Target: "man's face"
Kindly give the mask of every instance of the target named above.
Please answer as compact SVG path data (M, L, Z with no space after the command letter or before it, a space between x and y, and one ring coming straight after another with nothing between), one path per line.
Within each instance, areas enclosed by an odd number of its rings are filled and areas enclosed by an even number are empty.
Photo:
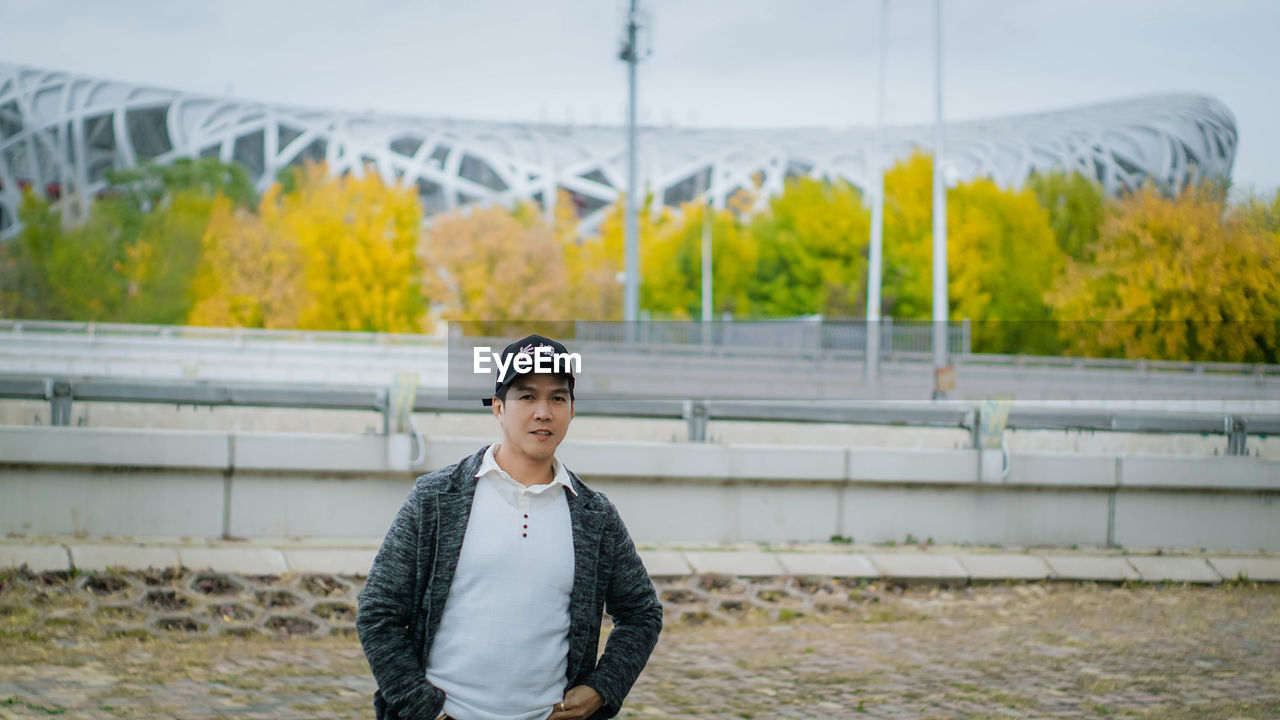
M503 430L503 446L537 461L550 459L565 436L574 411L567 380L559 375L530 373L519 377L508 389L504 400L494 400L493 411Z

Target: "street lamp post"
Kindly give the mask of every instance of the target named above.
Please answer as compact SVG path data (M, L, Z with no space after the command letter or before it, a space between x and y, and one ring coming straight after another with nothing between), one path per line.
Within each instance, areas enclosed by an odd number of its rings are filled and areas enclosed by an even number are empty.
M639 313L639 281L637 205L636 115L637 111L636 88L637 64L639 60L638 43L637 0L631 0L627 20L627 38L619 57L628 64L629 88L628 121L627 127L628 167L624 232L625 251L624 310L623 317L626 328L626 337L629 342L636 342L636 323Z
M933 171L933 261L932 265L933 295L932 313L933 331L934 399L943 399L948 388L944 376L948 361L947 345L949 312L947 291L948 287L946 201L943 173L944 141L942 99L942 35L941 0L935 0L935 22L934 29L935 51L935 125Z
M704 211L701 244L701 288L702 294L701 313L702 339L704 346L710 346L712 338L711 332L712 328L711 324L713 307L712 238L711 229L712 215L714 206L709 192Z
M879 375L882 263L884 188L882 152L887 58L887 45L889 0L882 0L879 46L879 70L875 135L871 151L871 183L872 205L866 317L866 358L865 362L866 378L869 386L877 382Z

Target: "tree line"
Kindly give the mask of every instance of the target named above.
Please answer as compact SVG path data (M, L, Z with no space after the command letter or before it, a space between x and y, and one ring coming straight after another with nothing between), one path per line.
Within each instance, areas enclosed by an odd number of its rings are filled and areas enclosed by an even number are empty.
M294 168L259 196L242 168L209 158L114 171L82 222L67 225L57 208L37 192L25 192L20 212L23 230L0 248L0 314L4 317L351 331L428 332L441 320L465 320L498 335L526 321L617 320L622 317L623 221L621 202L612 208L595 233L582 235L567 197L548 213L539 205L471 206L423 219L414 190L383 182L376 172L333 177L322 164ZM1247 362L1280 362L1280 196L1228 202L1225 185L1205 183L1173 192L1150 184L1117 198L1107 197L1096 182L1077 173L1034 173L1021 188L1005 188L981 177L948 188L948 290L951 318L971 320L975 351L1012 353ZM654 318L697 319L701 315L702 233L710 225L715 315L746 319L809 315L860 320L865 314L871 214L865 196L851 184L796 177L761 209L748 188L717 210L699 203L657 210L649 196L640 211L641 304ZM929 319L932 305L932 160L919 152L890 167L885 176L882 311L897 319Z

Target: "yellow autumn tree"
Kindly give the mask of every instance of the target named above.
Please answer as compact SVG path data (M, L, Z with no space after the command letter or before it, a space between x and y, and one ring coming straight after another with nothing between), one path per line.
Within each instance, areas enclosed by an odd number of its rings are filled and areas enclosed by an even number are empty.
M306 300L299 313L299 327L306 328L361 331L412 332L420 331L424 308L419 286L421 276L416 251L421 224L421 211L416 195L408 188L386 185L376 172L366 172L363 177L331 177L324 165L310 165L298 172L297 190L281 197L280 215L283 229L295 238L303 258Z
M513 212L500 207L475 207L435 216L430 228L423 234L419 251L427 274L426 282L439 288L436 308L443 319L466 322L468 333L495 336L539 330L545 323L570 320L573 316L570 307L571 295L564 260L563 243L552 224L546 222L534 209L526 207Z
M1062 332L1070 352L1090 356L1240 362L1276 362L1280 357L1280 237L1265 207L1226 208L1220 193L1210 186L1190 187L1170 198L1148 185L1116 202L1106 215L1092 262L1070 262L1064 283L1049 296L1059 316L1066 321Z
M263 196L256 216L232 213L224 207L207 232L205 246L209 261L199 274L197 300L190 322L347 331L421 332L424 309L416 248L422 216L416 197L409 189L386 185L376 173L368 172L362 177L332 177L323 164L294 169L289 193L276 187Z
M568 192L561 188L554 210L550 214L552 228L561 248L566 278L566 314L574 319L594 321L616 321L622 318L622 287L618 275L623 265L621 235L610 234L607 241L599 232L585 236L580 227L573 200ZM534 210L538 206L526 206Z
M975 321L974 350L980 352L1047 354L1057 350L1057 337L1045 293L1055 285L1066 260L1056 243L1047 213L1030 190L1003 189L984 177L957 184L947 192L947 242L949 319ZM884 312L897 318L928 319L932 313L932 158L918 151L886 172Z
M571 306L575 318L605 321L620 321L623 316L623 296L624 286L621 280L625 267L625 199L619 198L606 215L596 233L565 245L565 259L573 301ZM653 196L649 196L637 213L638 247L641 265L641 289L647 283L650 267L646 258L646 249L652 245L658 233L672 218L669 212L655 215L652 211Z
M948 197L948 291L951 319L969 318L974 322L972 335L973 351L994 353L1059 354L1058 332L1053 322L1053 311L1045 296L1059 280L1067 258L1059 247L1049 221L1049 216L1030 189L1016 190L1001 188L989 179L981 178L958 184Z
M1237 204L1231 208L1231 212L1238 221L1242 223L1252 231L1275 237L1280 239L1280 190L1276 190L1272 197L1268 198L1254 193L1249 193Z
M204 263L193 281L193 290L197 300L188 319L189 324L197 325L266 328L297 328L304 301L303 258L295 238L281 230L278 205L279 186L273 186L262 198L260 215L235 207L227 200L216 201L204 238Z
M932 300L931 273L932 251L932 163L930 155L916 152L887 169L884 178L885 192L883 250L882 306L885 315L903 319L927 319L931 316Z

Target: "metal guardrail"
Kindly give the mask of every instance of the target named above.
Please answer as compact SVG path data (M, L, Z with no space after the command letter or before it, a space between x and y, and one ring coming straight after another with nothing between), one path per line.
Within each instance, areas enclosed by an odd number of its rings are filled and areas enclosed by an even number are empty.
M816 317L757 320L726 320L707 323L685 320L641 320L636 323L636 337L641 345L682 346L752 349L758 352L775 351L815 353L825 351L850 351L862 355L866 350L869 327L865 321L834 321ZM897 320L887 317L878 322L882 352L886 358L899 353L931 353L933 322L928 320ZM620 344L625 340L626 328L621 322L573 321L573 339L578 342ZM966 320L947 323L948 354L966 355L971 352L971 323Z
M105 338L134 338L218 340L236 343L271 342L320 342L353 345L403 345L443 347L447 341L430 335L364 332L332 331L161 325L9 319L0 319L0 331L14 334L35 333L68 337L82 336L88 339Z
M389 432L393 418L392 389L383 387L288 387L245 384L209 384L201 382L146 382L8 375L0 377L0 398L50 401L52 425L69 425L73 401L356 410L382 413L384 433ZM969 432L973 447L978 447L981 409L973 405L957 404L919 406L883 403L872 405L672 400L583 400L577 402L576 413L588 416L686 420L690 442L706 441L709 420L823 423L955 428ZM1280 435L1280 416L1249 414L1084 411L1014 408L1009 413L1006 428L1224 435L1228 439L1227 455L1247 455L1247 436ZM476 402L427 395L414 397L413 412L477 413L489 411Z
M448 341L435 335L211 327L0 319L0 340L26 334L37 337L79 337L90 343L97 339L205 340L243 346L261 343L287 343L378 348L395 347L444 349ZM736 333L741 342L700 344L695 322L683 334L673 329L649 337L641 352L658 354L769 357L792 354L802 357L860 360L865 352L865 328L852 323L830 323L823 325L804 319L789 321L734 321L712 324L714 333ZM1140 375L1155 374L1198 376L1250 376L1260 379L1280 378L1280 364L1203 362L989 354L969 353L969 322L952 323L949 343L952 361L959 367L1130 371ZM931 321L883 320L881 328L888 338L880 343L885 359L929 362L932 356L929 344ZM786 322L800 327L809 324L821 330L822 344L796 343L781 347L749 343L751 325L766 325ZM574 323L584 330L576 342L600 350L625 347L622 342L586 322ZM505 344L510 338L494 338L492 342Z

